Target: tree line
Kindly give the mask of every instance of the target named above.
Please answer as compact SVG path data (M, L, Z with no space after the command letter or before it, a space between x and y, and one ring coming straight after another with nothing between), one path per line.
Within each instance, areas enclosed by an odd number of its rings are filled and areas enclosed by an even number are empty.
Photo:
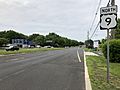
M26 39L33 42L38 45L43 46L50 45L56 47L63 47L67 46L71 47L72 46L77 46L85 44L83 42L79 42L76 40L72 40L65 37L60 36L55 33L50 33L47 35L46 36L38 34L33 34L28 36L21 33L15 32L17 31L10 30L8 31L1 31L0 34L0 46L7 45L5 44L12 43L12 39Z

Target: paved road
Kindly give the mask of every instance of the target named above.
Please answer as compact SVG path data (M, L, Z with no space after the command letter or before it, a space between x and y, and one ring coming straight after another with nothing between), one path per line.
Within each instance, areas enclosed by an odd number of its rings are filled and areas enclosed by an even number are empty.
M0 57L0 90L85 90L84 70L83 55L83 51L77 48L71 48L69 49L53 51L50 51L38 53L26 54L21 54L9 56ZM77 58L79 58L78 53L80 54L80 59L81 57L81 62L79 62L80 60Z

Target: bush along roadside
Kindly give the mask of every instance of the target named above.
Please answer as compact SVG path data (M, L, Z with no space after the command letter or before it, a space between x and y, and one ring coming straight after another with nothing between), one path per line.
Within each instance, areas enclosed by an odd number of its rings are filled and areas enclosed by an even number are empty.
M110 40L110 62L116 63L120 63L120 39L116 40ZM107 58L107 43L105 43L102 48L102 51L105 57Z

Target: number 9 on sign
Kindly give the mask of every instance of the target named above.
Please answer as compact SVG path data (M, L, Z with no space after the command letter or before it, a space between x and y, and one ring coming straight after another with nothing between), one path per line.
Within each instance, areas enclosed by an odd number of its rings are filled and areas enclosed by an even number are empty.
M103 29L114 29L116 27L117 23L117 18L116 20L117 16L118 15L112 14L110 15L102 15L100 19L101 19L100 24L100 28Z
M111 18L109 17L104 20L107 22L107 25L110 25L111 21Z

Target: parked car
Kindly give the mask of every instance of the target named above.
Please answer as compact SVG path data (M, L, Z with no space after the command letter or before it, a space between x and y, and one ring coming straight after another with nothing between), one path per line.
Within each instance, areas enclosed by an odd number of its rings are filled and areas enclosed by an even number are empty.
M35 46L38 48L41 48L41 46L39 45Z
M52 48L52 46L44 46L44 48Z
M10 46L6 48L6 51L13 51L17 50L18 52L19 48L18 46Z

